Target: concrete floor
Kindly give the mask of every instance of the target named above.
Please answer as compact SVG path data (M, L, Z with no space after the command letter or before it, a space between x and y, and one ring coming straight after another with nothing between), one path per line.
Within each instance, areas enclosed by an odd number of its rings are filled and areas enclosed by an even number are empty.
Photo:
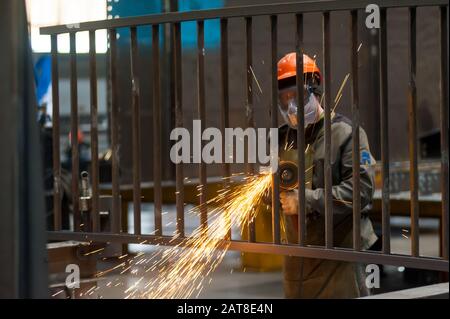
M206 283L198 298L256 298L260 299L269 298L283 298L282 275L281 271L269 272L249 272L241 266L240 252L232 251L228 251L220 265L210 276L212 280L210 284L206 280ZM165 235L172 235L176 229L176 207L173 205L163 205L163 227ZM142 233L148 233L154 231L153 204L144 204L142 218ZM185 219L185 227L186 235L191 234L193 230L200 225L199 220L196 216L186 214ZM130 252L138 253L145 252L147 257L156 251L154 247L147 245L129 245ZM129 210L129 232L133 232L133 209L131 204ZM126 275L127 283L131 285L141 276ZM233 227L232 232L232 238L240 238L240 230ZM105 297L115 298L117 292L111 294L105 290ZM148 277L156 276L156 273L149 273ZM186 211L193 207L188 205ZM148 280L147 276L143 281Z
M204 287L200 294L192 297L205 298L235 298L239 299L254 298L262 299L267 298L283 298L282 275L281 271L267 272L252 272L242 268L239 252L228 251L220 265L210 276L211 282L205 281ZM76 298L123 298L127 295L126 290L134 285L144 275L143 283L147 282L157 274L153 271L145 272L147 266L136 264L137 259L148 259L158 250L163 248L147 245L129 245L130 255L120 260L102 258L98 263L98 270L108 270L125 261L126 265L108 273L100 278L96 283L88 283L76 292ZM408 229L409 219L392 218L392 252L409 254L410 243ZM377 293L412 287L421 283L405 283L405 268L387 266L383 268L382 287ZM437 224L431 220L422 220L421 225L421 254L428 256L438 256L438 249ZM172 235L176 226L175 219L176 215L174 205L163 206L163 226L165 235ZM142 233L150 234L154 231L153 216L153 207L149 204L144 204L142 212ZM197 217L187 215L185 220L186 234L188 235L200 224ZM133 232L132 206L129 210L129 233ZM232 238L239 238L240 234L238 229L233 229ZM131 263L126 259L136 254L140 255ZM121 274L122 270L131 265L126 273ZM57 294L55 298L63 297L56 289ZM433 275L430 284L435 280ZM137 286L142 288L144 284Z
M221 264L210 277L213 280L209 283L206 281L203 289L197 298L235 298L239 299L254 298L260 299L271 298L283 298L282 280L282 275L280 271L267 273L257 272L243 272L240 267L240 260L238 252L229 252L226 256ZM127 294L125 291L139 280L145 272L142 265L134 266L125 274L120 274L120 269L101 278L97 283L96 288L80 296L78 292L77 298L124 298ZM116 262L104 261L100 263L99 267L103 269L109 269L115 266ZM157 274L154 272L148 272L142 282L147 282ZM148 258L151 254L146 254L139 257ZM83 291L88 291L90 287L86 286ZM141 284L139 290L144 291Z

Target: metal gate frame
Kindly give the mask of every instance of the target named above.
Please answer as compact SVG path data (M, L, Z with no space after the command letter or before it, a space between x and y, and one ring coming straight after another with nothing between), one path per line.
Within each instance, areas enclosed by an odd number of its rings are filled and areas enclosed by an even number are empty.
M301 57L303 43L303 13L322 12L323 34L325 137L325 247L305 246L305 198L304 187L299 187L299 245L282 244L280 240L280 216L278 200L273 201L272 210L273 238L272 243L255 242L255 225L249 224L249 241L231 240L231 233L224 239L232 250L289 255L359 262L388 264L443 271L448 272L448 213L449 209L448 160L448 55L447 51L448 21L448 2L443 0L377 0L381 13L381 25L379 37L380 55L379 59L382 182L382 228L383 244L381 252L361 251L360 229L361 207L359 192L360 174L353 174L354 191L353 196L353 249L336 248L333 244L332 184L330 154L331 138L330 11L348 11L351 17L350 33L352 50L351 63L353 158L353 172L359 172L359 105L357 67L357 33L358 17L357 10L366 8L368 1L352 0L348 1L326 1L257 5L185 12L168 13L81 23L76 27L64 25L41 28L41 34L51 35L53 107L53 167L55 179L54 188L54 231L47 232L50 240L72 240L170 245L180 244L184 236L184 201L183 164L176 164L176 203L178 239L162 235L162 225L161 136L159 36L160 25L169 24L172 28L174 50L172 56L174 69L175 125L179 127L183 126L181 49L181 21L197 21L198 51L197 79L199 84L198 93L198 114L200 120L205 121L204 20L220 19L221 46L220 50L221 86L221 129L228 127L228 107L229 99L228 76L228 18L243 18L246 23L246 66L248 70L252 65L252 18L256 16L266 16L270 17L271 33L271 126L277 128L277 16L281 14L296 14L296 31L295 38L297 57ZM419 224L417 139L416 118L416 7L433 6L440 8L440 94L442 225L442 258L420 257L419 252ZM132 139L134 234L121 233L119 224L114 222L110 233L99 233L99 199L96 58L95 47L95 30L108 29L110 48L111 124L113 216L119 217L120 201L118 145L117 54L117 44L116 29L125 27L131 30L130 56L132 89ZM390 217L389 194L387 38L386 15L389 8L409 8L409 92L408 96L410 168L411 216L411 255L392 254L390 246ZM153 96L154 116L153 120L155 235L141 234L141 200L139 102L139 87L137 53L137 26L151 25L152 30ZM92 232L82 232L79 223L81 217L79 207L77 119L77 83L75 33L89 30L90 45L91 132L92 172ZM59 135L59 106L57 34L70 33L70 68L72 159L72 184L75 232L61 230L61 179ZM305 138L303 130L298 130L299 179L304 182L305 166L304 154ZM199 170L199 184L206 185L206 164L201 162ZM272 176L273 182L272 193L274 199L279 197L279 182L276 173ZM303 76L297 76L298 100L303 101ZM230 164L222 164L222 176L230 176ZM297 58L297 75L302 74L303 60ZM204 186L200 192L200 203L206 203L206 191ZM205 209L201 213L201 224L207 224L207 213ZM298 118L299 125L303 123L303 109L299 107ZM248 90L247 98L252 108L252 90ZM252 79L248 75L245 85L252 88ZM253 118L247 117L248 126L253 126Z

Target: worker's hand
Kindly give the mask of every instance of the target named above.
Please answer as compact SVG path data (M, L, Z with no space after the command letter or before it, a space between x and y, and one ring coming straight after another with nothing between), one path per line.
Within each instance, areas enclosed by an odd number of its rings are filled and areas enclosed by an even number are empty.
M294 191L282 192L280 194L280 200L282 209L285 215L296 215L298 212L298 194L297 190L292 190Z

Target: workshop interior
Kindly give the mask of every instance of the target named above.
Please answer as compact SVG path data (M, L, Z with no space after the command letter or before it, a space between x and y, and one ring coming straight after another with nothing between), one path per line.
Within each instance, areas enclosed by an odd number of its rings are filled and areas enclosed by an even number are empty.
M448 299L449 205L448 0L334 0L282 1L259 0L1 0L0 5L0 151L0 299L217 299L260 300L259 307L230 306L227 311L270 313L270 299ZM178 311L194 313L205 309L184 307Z

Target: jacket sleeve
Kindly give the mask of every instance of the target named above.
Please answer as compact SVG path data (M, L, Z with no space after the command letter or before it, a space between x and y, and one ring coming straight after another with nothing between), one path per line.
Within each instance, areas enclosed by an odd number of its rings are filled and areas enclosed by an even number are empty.
M350 137L342 147L340 171L341 181L338 185L332 185L333 210L333 214L352 214L353 189L352 172L352 138ZM360 168L360 183L361 205L361 210L371 205L374 191L374 177L368 166L361 163ZM311 212L315 211L325 215L325 192L324 188L318 188L313 190L306 189L305 195L307 212ZM365 158L369 157L368 164L373 165L375 161L370 153L367 137L364 131L361 128L360 139L360 159L363 154Z

